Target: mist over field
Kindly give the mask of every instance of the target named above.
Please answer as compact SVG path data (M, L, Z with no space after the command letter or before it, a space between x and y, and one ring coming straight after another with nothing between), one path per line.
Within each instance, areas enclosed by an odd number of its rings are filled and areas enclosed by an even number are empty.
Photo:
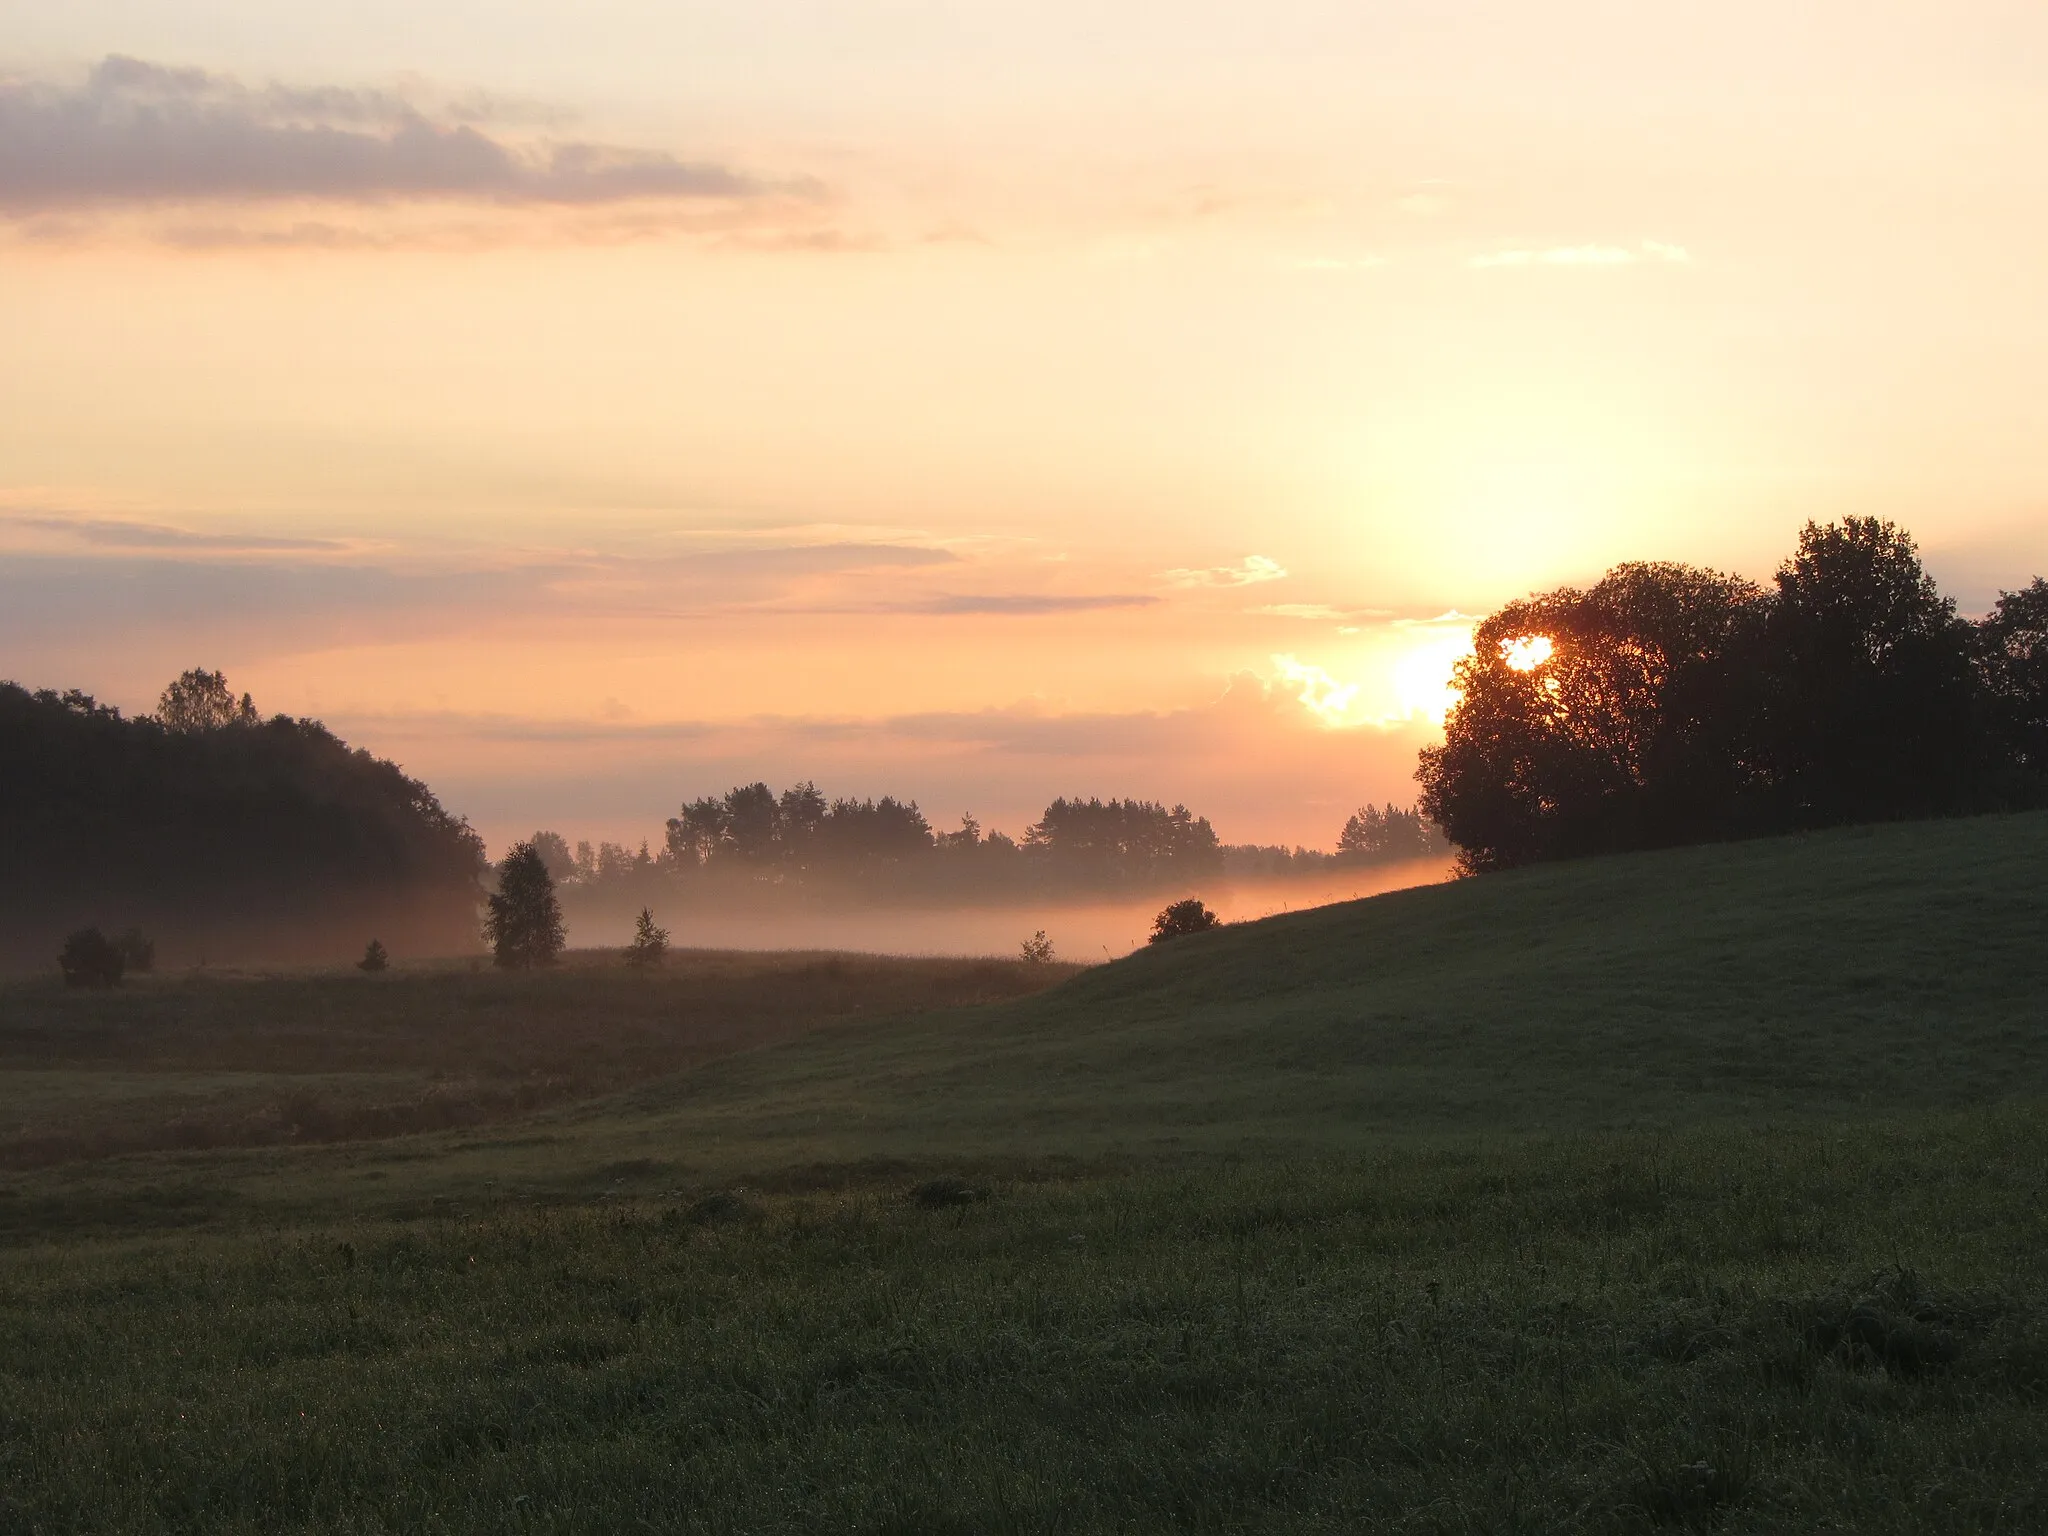
M1191 896L1200 898L1226 922L1245 921L1443 880L1451 874L1451 857L1441 855L1270 880L1224 879L1110 898L1069 895L1032 902L991 901L942 905L777 901L770 897L753 904L680 905L657 913L679 947L756 950L842 950L900 955L1016 955L1022 941L1042 930L1060 958L1088 964L1127 954L1145 944L1156 916L1166 903ZM571 947L624 945L631 939L637 907L571 902L566 910Z

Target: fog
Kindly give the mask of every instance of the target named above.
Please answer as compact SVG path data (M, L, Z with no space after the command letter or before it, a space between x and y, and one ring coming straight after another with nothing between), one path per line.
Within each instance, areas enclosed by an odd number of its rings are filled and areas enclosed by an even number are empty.
M1238 879L1101 899L1047 899L1029 903L937 906L794 906L777 911L694 910L654 913L678 948L823 949L909 955L1016 955L1023 940L1044 929L1060 959L1084 963L1115 958L1145 945L1154 917L1167 903L1187 895L1198 896L1227 921L1249 920L1439 881L1450 875L1449 856L1338 869L1311 877L1272 881ZM568 942L578 948L624 945L632 937L632 918L622 914L572 913Z

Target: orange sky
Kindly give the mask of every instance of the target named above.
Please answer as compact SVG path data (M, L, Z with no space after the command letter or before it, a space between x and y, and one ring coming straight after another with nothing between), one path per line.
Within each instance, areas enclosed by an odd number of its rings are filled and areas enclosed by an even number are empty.
M2038 297L2048 219L2048 11L2018 2L1639 5L1615 1L1103 6L1068 3L363 4L76 0L9 10L0 109L0 673L144 706L181 666L222 666L266 708L313 714L425 776L497 843L544 823L574 835L646 836L679 800L746 778L916 795L939 822L969 810L1013 831L1059 792L1186 798L1231 838L1328 843L1359 799L1405 799L1468 614L1628 558L1684 558L1765 576L1806 518L1877 512L1915 529L1938 576L1972 610L2048 565L2048 310Z

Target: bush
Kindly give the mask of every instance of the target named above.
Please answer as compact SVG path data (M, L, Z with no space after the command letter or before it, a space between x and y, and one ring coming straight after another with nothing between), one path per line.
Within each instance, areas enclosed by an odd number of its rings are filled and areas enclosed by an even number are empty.
M1179 936L1210 930L1220 925L1221 919L1199 899L1189 898L1174 903L1162 910L1155 920L1153 931L1148 942L1157 943Z
M357 964L357 968L367 973L382 972L388 968L389 960L388 952L380 940L374 938L369 941L362 959Z
M636 933L632 944L626 949L624 957L628 965L637 968L650 968L661 964L667 951L670 936L669 931L654 924L650 908L643 907L636 922Z
M109 988L119 983L125 970L121 950L96 927L76 931L68 936L58 958L66 985L72 987Z
M1024 941L1021 947L1021 957L1024 962L1035 965L1049 964L1056 958L1053 944L1048 938L1044 930L1038 930L1032 937Z

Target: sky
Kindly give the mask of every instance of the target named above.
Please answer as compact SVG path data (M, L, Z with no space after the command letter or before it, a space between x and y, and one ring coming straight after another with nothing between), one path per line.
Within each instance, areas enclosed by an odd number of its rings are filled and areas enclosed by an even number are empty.
M2034 1L1261 0L1261 4L861 0L300 3L296 0L0 0L0 673L145 709L179 669L220 667L265 710L310 715L425 778L498 847L537 826L637 842L682 800L752 779L915 797L942 827L965 812L1017 833L1054 794L1134 795L1191 804L1229 840L1327 845L1360 801L1407 801L1474 615L1630 559L1680 559L1766 578L1808 518L1894 517L1968 612L2048 567L2048 10Z

